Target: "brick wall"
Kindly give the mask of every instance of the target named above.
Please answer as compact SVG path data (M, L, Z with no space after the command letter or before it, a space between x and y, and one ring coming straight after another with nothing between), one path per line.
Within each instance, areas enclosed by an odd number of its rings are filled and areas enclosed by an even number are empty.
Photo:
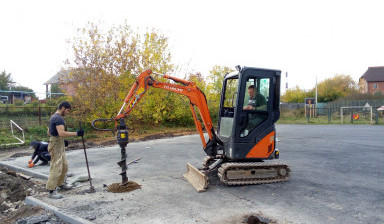
M383 93L384 95L384 82L369 82L368 85L368 93L374 94L375 92L379 92L379 91ZM378 85L377 86L377 88L374 88L374 84Z

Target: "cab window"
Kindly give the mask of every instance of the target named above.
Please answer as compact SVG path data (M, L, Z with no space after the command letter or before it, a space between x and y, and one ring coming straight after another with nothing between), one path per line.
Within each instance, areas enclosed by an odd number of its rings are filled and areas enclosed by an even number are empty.
M245 128L241 132L241 137L246 137L250 132L267 119L268 115L266 112L268 107L269 96L270 78L249 78L246 83L245 94L244 92L243 110L247 113L246 120L247 124Z

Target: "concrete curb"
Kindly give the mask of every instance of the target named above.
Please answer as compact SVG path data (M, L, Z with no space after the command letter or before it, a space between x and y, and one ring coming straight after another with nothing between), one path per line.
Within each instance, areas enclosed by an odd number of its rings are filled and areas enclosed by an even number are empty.
M27 175L29 175L38 178L42 179L46 179L47 180L49 176L47 175L36 172L30 170L15 166L1 162L0 161L0 166L5 167L12 170L23 173Z
M53 213L59 218L63 221L73 224L93 224L93 223L85 219L69 214L67 214L61 211L59 211L59 209L44 202L33 197L34 196L28 196L30 197L26 197L25 202L27 205L38 206L43 207L44 209L49 211Z

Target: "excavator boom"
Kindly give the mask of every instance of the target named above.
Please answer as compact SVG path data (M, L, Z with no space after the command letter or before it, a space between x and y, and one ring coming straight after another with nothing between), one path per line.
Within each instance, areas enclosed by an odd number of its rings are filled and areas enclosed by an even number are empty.
M209 155L215 155L218 146L221 142L217 137L214 130L205 95L196 85L194 82L181 79L167 75L163 75L163 77L172 80L178 84L166 83L157 81L151 76L152 74L161 75L162 74L154 73L150 70L146 70L137 77L136 81L125 98L124 103L115 119L117 125L118 120L125 118L129 115L132 110L144 96L149 87L159 88L189 97L190 103L190 107L198 133L199 133L203 146L205 152ZM196 114L195 106L197 108L209 138L207 143L205 139L202 125ZM126 109L124 111L125 105L128 105Z

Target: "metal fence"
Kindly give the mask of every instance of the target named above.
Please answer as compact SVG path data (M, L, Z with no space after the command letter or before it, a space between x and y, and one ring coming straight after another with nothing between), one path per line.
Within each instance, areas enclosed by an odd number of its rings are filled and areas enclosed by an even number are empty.
M357 100L355 101L349 101L325 103L319 103L313 106L310 110L305 109L305 103L285 103L280 105L281 118L288 117L293 117L301 119L306 118L313 119L321 119L326 122L331 123L370 123L371 115L369 109L363 106L372 106L372 123L380 124L384 124L384 115L383 111L377 111L378 108L384 105L384 100ZM11 119L24 128L40 125L48 125L50 117L56 110L56 106L9 106L5 105L0 107L0 129L9 128L9 123ZM362 107L360 108L349 108L343 110L343 122L341 122L341 107ZM308 111L312 111L309 115Z
M286 117L307 118L309 123L309 120L319 119L328 120L328 123L363 123L384 124L384 111L377 111L378 108L384 105L384 100L357 100L353 101L332 102L328 103L319 103L310 107L303 103L296 103L280 104L280 110L282 117ZM340 108L344 108L343 110Z

